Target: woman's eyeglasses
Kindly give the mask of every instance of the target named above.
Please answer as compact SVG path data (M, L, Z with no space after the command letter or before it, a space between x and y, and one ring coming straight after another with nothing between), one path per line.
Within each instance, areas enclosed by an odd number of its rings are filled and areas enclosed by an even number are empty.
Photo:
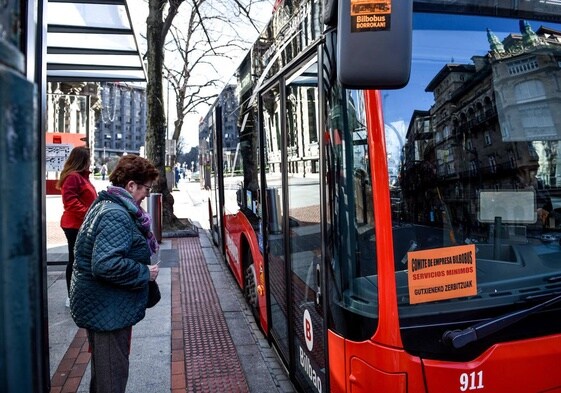
M146 191L149 193L150 193L152 186L146 185L147 184L137 183L139 185L143 185L141 186L145 187Z

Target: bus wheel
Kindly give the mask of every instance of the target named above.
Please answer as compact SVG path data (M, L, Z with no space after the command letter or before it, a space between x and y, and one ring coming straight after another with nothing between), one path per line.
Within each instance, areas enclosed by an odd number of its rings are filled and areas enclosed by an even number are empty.
M244 292L245 298L250 307L255 319L259 323L259 306L257 293L255 267L251 260L249 262L251 263L245 272L245 285Z

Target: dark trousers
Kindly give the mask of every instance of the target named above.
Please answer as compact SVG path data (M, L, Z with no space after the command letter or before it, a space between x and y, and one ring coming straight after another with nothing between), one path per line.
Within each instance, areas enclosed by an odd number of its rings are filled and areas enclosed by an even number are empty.
M125 393L129 372L129 362L130 346L132 327L128 327L119 330L107 332L95 332L87 329L87 333L91 354L91 372L90 393Z
M68 294L70 291L70 286L73 267L74 259L74 248L76 241L77 235L79 230L71 228L62 228L64 232L67 239L68 245L68 262L66 268L66 278L67 288Z

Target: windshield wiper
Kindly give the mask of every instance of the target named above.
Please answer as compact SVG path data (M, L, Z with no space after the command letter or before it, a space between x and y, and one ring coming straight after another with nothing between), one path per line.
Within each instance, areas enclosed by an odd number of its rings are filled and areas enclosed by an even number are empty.
M561 301L561 295L558 295L542 303L536 305L530 308L514 312L489 320L482 322L461 330L449 330L443 333L442 340L444 343L450 345L456 349L461 348L470 343L486 337L515 323L525 318L530 315L547 307Z

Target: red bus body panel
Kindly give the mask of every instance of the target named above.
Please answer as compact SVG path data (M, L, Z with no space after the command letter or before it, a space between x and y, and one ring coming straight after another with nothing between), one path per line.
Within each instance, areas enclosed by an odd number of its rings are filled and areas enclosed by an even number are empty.
M327 354L330 371L329 377L330 383L330 389L331 393L344 393L346 390L347 377L345 349L345 339L328 329L327 336L327 341L329 350Z
M457 363L427 360L423 361L426 377L428 392L456 392L473 391L521 393L538 392L549 392L561 390L561 360L558 355L561 347L561 335L546 337L495 345L475 360L467 363Z
M242 265L242 255L240 254L241 240L242 233L246 236L254 231L246 220L244 214L237 214L225 214L223 218L224 226L226 259L240 287L244 288Z
M425 392L422 371L421 359L409 355L402 350L378 344L372 341L360 342L349 341L328 330L330 378L331 393L346 392L390 392L394 393L415 392Z
M387 168L387 157L385 145L385 135L380 92L378 91L370 90L365 92L366 119L368 132L367 136L369 149L370 167L372 178L372 183L376 185L373 193L373 201L376 231L378 268L379 326L374 335L373 340L392 347L402 347L399 326L399 322L397 306L397 297L394 266L391 206L389 188L389 178Z
M561 365L559 357L559 349L561 345L561 335L547 337L495 345L475 360L468 362L456 362L425 360L409 355L405 351L381 345L371 341L358 343L345 340L332 332L328 333L330 353L330 374L331 392L403 392L416 393L420 392L437 393L471 392L546 393L561 392ZM339 352L338 356L331 351Z
M264 332L268 332L268 327L266 297L266 292L263 258L258 246L258 241L254 230L251 224L247 218L243 213L239 212L235 214L225 214L223 218L225 238L225 251L227 261L241 289L245 288L243 265L243 258L246 251L245 247L249 247L253 260L257 277L257 289L259 306L260 324Z

